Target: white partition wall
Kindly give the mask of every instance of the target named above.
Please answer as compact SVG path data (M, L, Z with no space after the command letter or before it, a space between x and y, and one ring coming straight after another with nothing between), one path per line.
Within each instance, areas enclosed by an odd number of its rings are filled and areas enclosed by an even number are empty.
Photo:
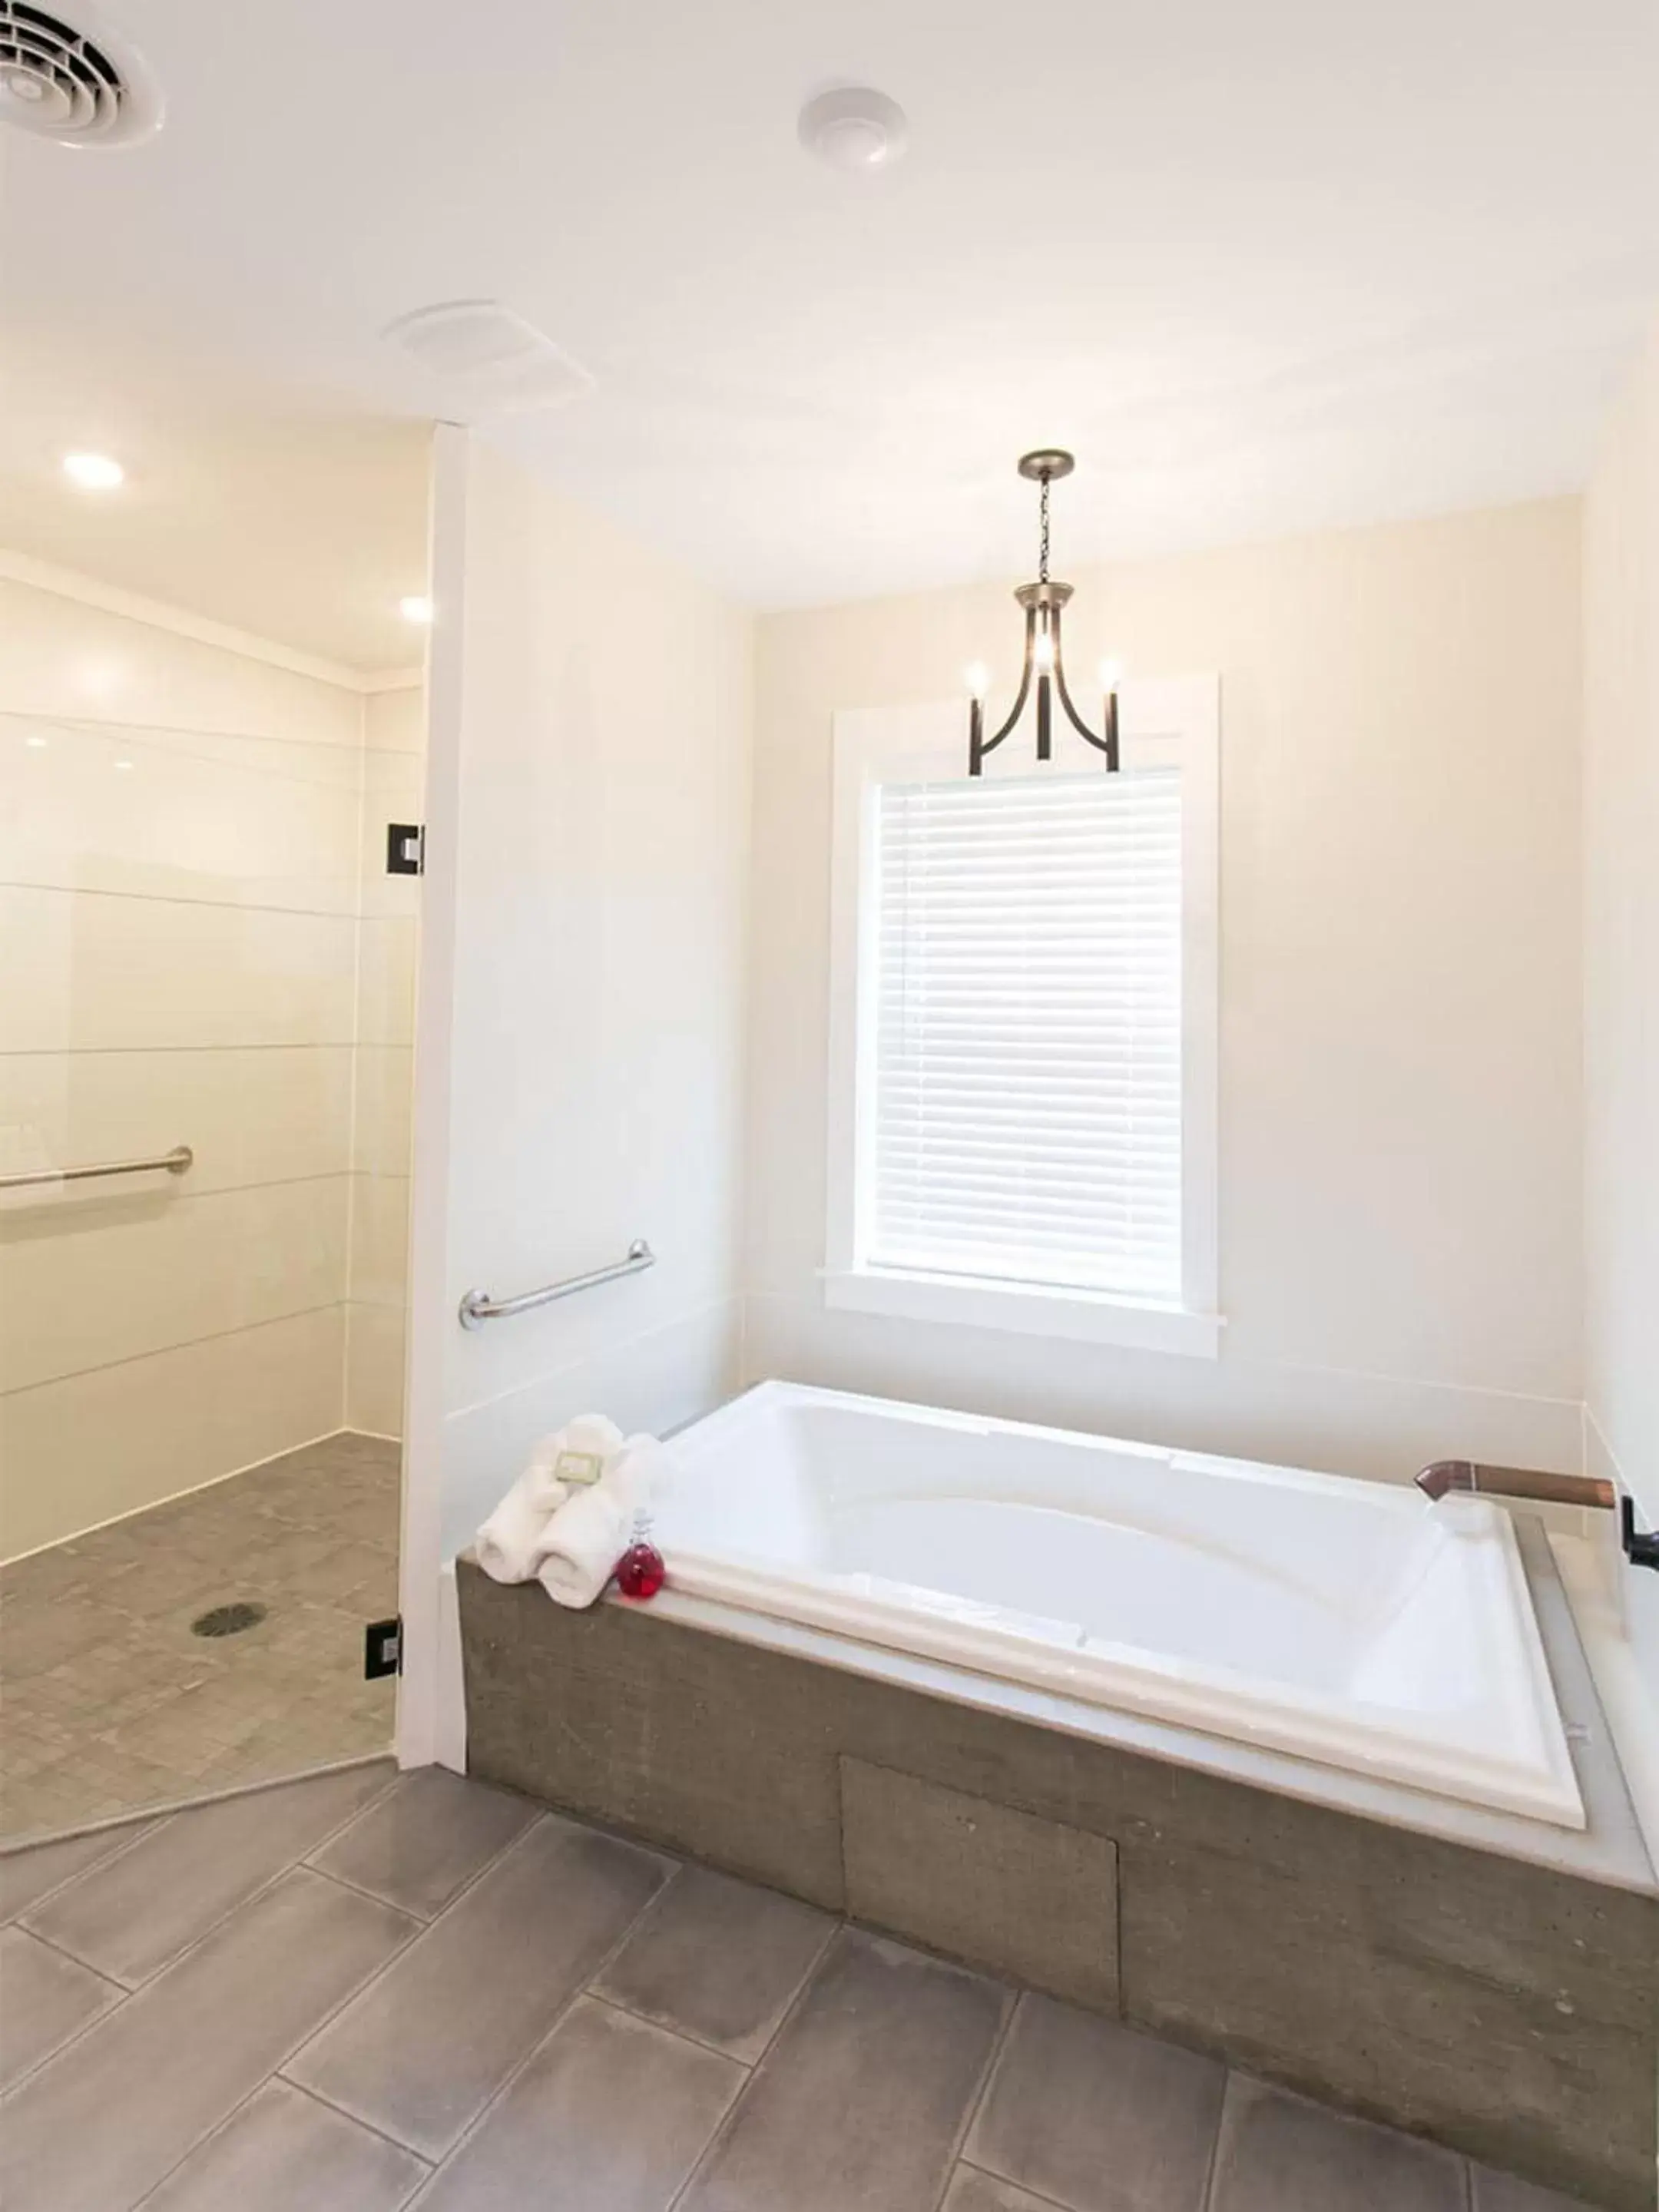
M533 1438L578 1411L604 1409L625 1426L662 1430L708 1408L737 1376L750 647L749 618L458 428L440 432L435 474L431 744L418 1021L404 1576L405 1667L399 1751L407 1762L459 1755L451 1716L459 1684L441 1662L441 1573L514 1474ZM635 1237L651 1242L656 1267L568 1301L464 1332L456 1309L469 1287L508 1296L618 1260Z
M1585 957L1586 1456L1592 1471L1614 1475L1636 1499L1643 1528L1659 1526L1659 323L1613 409L1585 504ZM1623 1575L1630 1679L1601 1681L1652 1846L1659 1850L1659 1574L1630 1570Z

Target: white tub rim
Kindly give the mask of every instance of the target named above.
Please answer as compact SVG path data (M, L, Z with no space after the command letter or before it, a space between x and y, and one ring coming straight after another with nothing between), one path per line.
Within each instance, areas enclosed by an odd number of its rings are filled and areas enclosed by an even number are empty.
M1000 1625L975 1601L868 1574L799 1573L763 1555L675 1544L667 1553L669 1589L718 1607L799 1624L853 1644L869 1645L1157 1722L1559 1828L1583 1831L1588 1819L1512 1522L1502 1507L1483 1498L1443 1501L1485 1541L1483 1572L1494 1582L1498 1617L1514 1629L1509 1656L1525 1671L1519 1692L1540 1723L1542 1760L1524 1765L1465 1742L1439 1745L1389 1717L1389 1708L1335 1702L1281 1681L1264 1695L1235 1670L1098 1638L1086 1656L1063 1646L1067 1625L1002 1609ZM1369 1507L1420 1520L1427 1509L1413 1491L1347 1477L769 1378L678 1432L674 1444L691 1452L780 1406L818 1403L975 1435L994 1433L1146 1459L1166 1468L1325 1496L1345 1492Z

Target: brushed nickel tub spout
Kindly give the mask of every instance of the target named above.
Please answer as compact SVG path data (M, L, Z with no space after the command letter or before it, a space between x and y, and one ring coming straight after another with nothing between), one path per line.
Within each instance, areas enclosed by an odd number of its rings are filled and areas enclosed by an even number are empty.
M1455 1491L1502 1498L1557 1504L1582 1508L1614 1510L1618 1501L1613 1484L1602 1479L1480 1463L1465 1460L1444 1460L1425 1466L1415 1477L1416 1486L1435 1501Z

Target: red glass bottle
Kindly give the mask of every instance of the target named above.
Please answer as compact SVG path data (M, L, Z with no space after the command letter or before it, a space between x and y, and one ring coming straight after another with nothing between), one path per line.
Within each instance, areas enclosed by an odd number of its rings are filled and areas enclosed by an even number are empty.
M619 1591L623 1597L635 1601L649 1601L662 1588L665 1577L665 1565L661 1555L653 1544L641 1538L633 1542L617 1565L617 1577Z

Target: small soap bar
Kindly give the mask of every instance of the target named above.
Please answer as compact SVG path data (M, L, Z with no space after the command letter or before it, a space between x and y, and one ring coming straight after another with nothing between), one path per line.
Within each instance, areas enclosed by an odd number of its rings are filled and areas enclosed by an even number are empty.
M598 1483L603 1472L604 1460L600 1454L567 1449L560 1451L553 1471L556 1479L575 1486L590 1486Z

